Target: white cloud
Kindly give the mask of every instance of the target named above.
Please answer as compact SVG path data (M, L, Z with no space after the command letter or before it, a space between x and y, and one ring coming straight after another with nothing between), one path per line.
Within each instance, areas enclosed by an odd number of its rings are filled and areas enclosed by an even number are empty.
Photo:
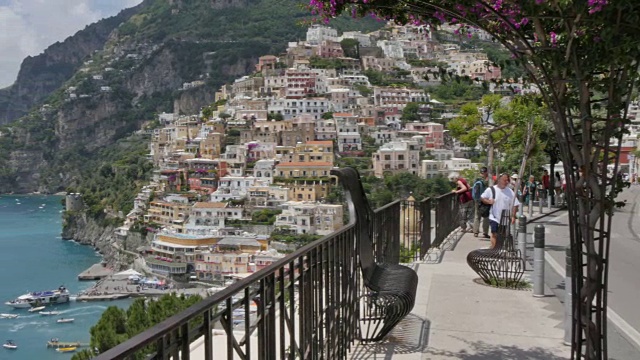
M142 0L0 0L0 88L10 85L15 81L22 60L27 56L38 55L50 45L58 41L62 41L97 20L117 14L122 9L137 5Z

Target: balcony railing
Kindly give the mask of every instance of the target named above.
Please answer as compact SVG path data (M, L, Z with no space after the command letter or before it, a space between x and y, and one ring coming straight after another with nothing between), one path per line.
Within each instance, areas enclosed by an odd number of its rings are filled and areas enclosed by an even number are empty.
M210 360L215 358L300 359L344 359L360 333L359 324L360 299L365 290L362 286L357 242L360 237L352 214L350 223L339 230L301 248L282 259L213 295L123 343L99 355L96 359L188 359L192 357ZM392 202L374 212L371 224L376 262L409 263L424 258L429 248L440 245L447 235L457 227L457 199L452 193L435 198L421 201L405 200Z

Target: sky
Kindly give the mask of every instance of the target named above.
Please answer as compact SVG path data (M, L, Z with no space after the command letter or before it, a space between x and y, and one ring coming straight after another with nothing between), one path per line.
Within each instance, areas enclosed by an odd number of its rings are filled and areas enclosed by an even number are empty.
M0 0L0 89L11 85L16 79L22 60L29 55L34 56L40 54L49 46L58 41L62 41L88 25L106 17L115 15L121 10L138 4L143 0Z

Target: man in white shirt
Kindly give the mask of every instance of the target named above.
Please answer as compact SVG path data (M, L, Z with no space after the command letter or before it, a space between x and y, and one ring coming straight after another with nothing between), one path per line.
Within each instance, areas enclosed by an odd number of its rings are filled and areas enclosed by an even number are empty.
M486 204L492 205L489 217L491 232L491 248L495 247L497 239L497 234L499 230L500 219L503 210L511 211L510 213L512 224L515 223L517 210L520 203L517 198L515 198L513 190L508 187L509 181L509 175L505 173L498 176L497 184L492 187L495 191L495 199L491 188L487 188L481 196L481 201Z

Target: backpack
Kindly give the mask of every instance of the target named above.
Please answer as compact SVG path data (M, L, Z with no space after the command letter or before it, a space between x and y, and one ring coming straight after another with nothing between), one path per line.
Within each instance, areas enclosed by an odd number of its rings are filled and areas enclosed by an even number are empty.
M482 178L478 178L474 183L472 189L472 196L473 200L478 201L480 201L480 198L483 192L485 191L486 187L483 179Z
M478 210L481 217L485 218L489 217L492 206L493 205L482 203L484 202L480 202L478 205ZM495 199L496 195L496 194L495 190L493 186L490 187L492 194L492 199Z
M459 199L460 203L466 203L472 200L473 200L471 188L469 186L466 180L462 178L459 179L467 189L468 190L463 193L459 194Z

